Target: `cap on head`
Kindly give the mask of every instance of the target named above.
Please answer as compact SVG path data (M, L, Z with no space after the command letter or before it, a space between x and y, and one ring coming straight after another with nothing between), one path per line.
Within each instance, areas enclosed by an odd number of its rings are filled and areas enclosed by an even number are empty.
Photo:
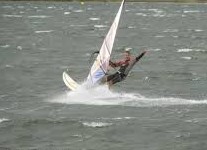
M131 48L125 48L125 52L130 52Z

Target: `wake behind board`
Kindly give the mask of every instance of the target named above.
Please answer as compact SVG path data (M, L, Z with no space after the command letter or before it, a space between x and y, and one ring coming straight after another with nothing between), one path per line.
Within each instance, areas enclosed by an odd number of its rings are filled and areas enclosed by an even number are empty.
M79 85L79 84L72 79L66 72L63 72L63 80L65 84L69 89L73 91L77 89Z

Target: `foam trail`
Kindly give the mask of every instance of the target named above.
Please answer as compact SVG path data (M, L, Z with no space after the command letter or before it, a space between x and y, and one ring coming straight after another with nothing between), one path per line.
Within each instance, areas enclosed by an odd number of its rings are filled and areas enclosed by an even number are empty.
M207 100L192 100L177 98L172 98L174 97L168 98L163 97L161 98L149 98L143 97L145 98L138 98L135 100L128 103L125 103L126 106L143 107L155 107L153 106L163 107L175 105L196 105L207 104Z
M95 88L91 89L86 89L85 87L81 86L80 88L75 91L66 92L66 94L58 96L52 99L51 102L63 103L70 104L76 104L95 105L120 105L125 102L130 101L137 97L132 97L134 96L130 94L130 95L122 93L116 93L111 91L105 86L99 86Z
M64 94L54 97L50 102L67 104L71 104L92 105L118 105L122 106L139 107L155 107L153 106L164 107L174 105L194 105L207 104L207 100L191 100L179 98L170 97L152 98L147 97L143 96L138 93L120 93L111 91L105 86L99 86L95 88L91 89L86 89L85 87L81 86L80 88L75 91L71 91L67 92Z

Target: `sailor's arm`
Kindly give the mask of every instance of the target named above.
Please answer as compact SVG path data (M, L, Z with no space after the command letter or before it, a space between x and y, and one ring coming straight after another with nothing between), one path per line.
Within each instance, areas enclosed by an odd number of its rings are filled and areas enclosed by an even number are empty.
M117 67L117 64L113 62L110 60L109 61L109 65L112 67Z
M121 60L119 61L113 62L109 62L111 67L120 67L120 66L128 64L129 61L127 60Z

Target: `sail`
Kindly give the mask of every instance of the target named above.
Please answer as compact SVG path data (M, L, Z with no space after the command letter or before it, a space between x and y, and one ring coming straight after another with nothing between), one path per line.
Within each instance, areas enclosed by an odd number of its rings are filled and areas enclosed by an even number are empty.
M122 10L125 0L123 0L119 9L117 13L113 23L110 28L104 40L98 55L92 66L90 71L88 75L86 83L87 83L91 85L97 84L100 80L101 79L104 77L107 72L108 67L109 65L110 55L111 55L114 42L120 18Z

